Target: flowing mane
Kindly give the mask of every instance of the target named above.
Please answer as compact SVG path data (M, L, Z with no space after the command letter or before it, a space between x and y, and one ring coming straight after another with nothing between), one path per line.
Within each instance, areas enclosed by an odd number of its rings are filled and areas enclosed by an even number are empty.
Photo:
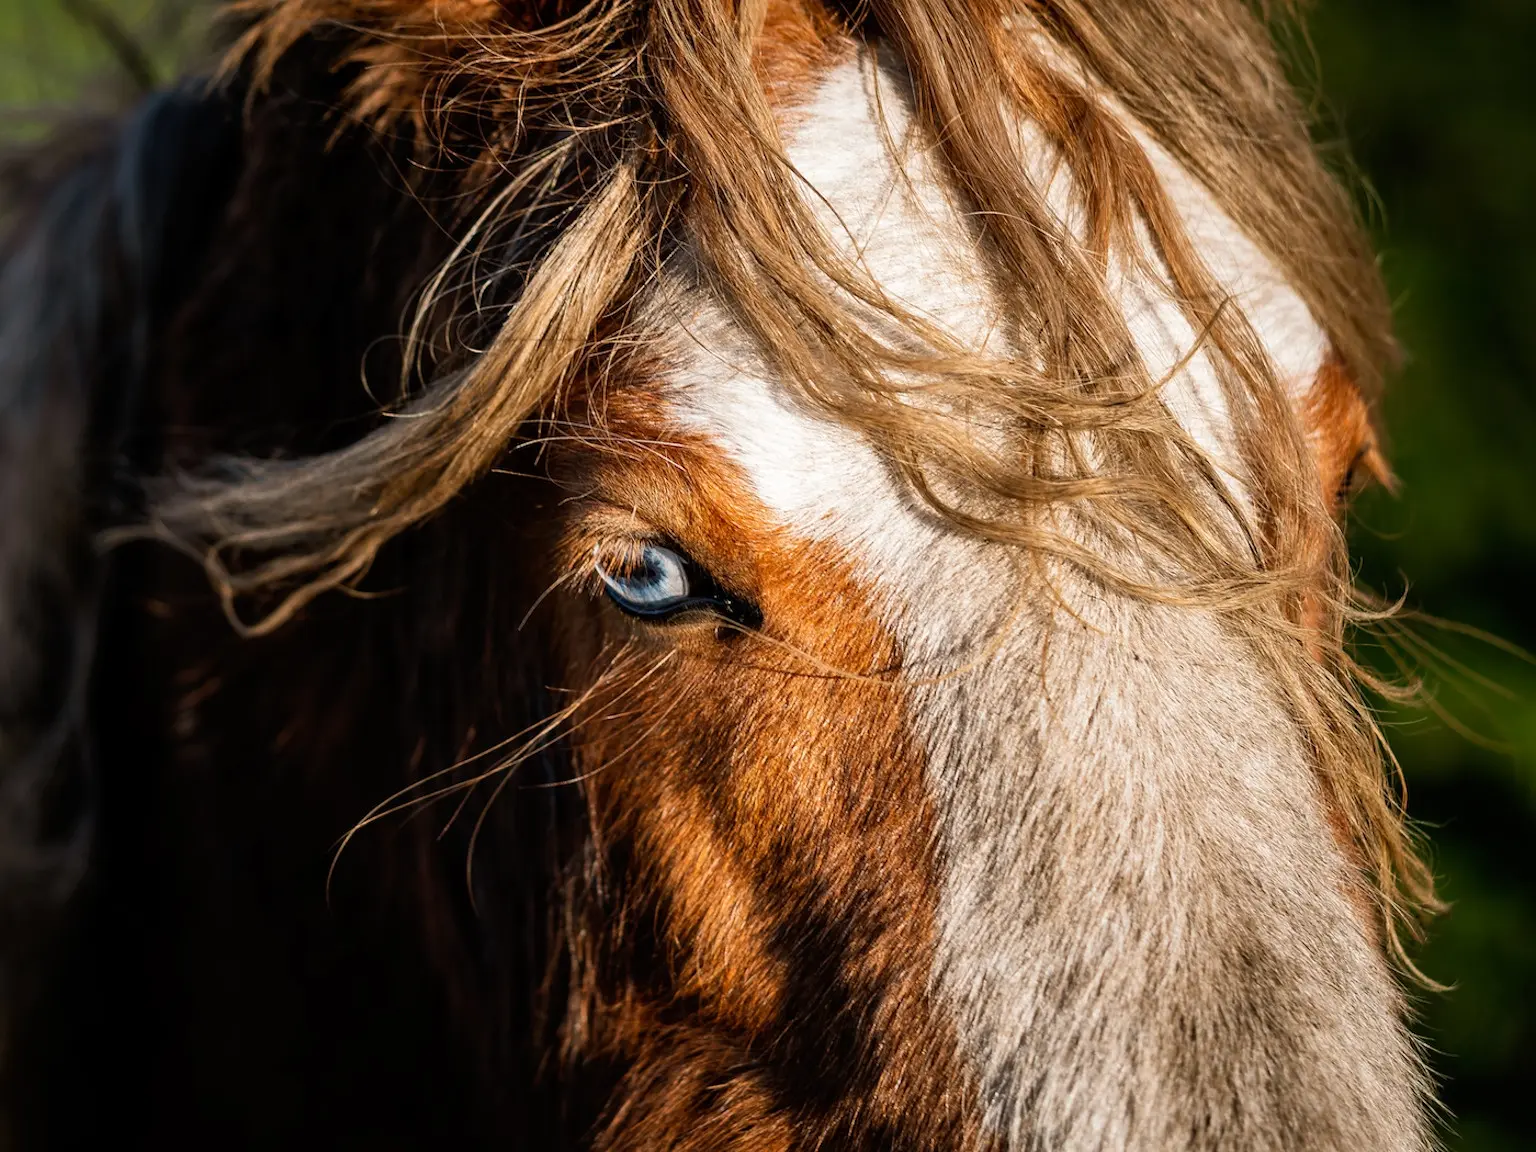
M0 302L0 431L20 445L0 476L55 476L70 513L0 555L0 633L46 648L31 603L76 604L77 663L9 673L55 736L0 734L37 777L104 756L100 843L82 923L153 906L187 977L185 997L143 941L113 985L152 984L187 1053L213 1041L196 1005L225 1007L270 1042L230 1060L304 1116L307 1085L345 1064L318 1114L339 1139L349 1099L391 1097L368 1130L402 1142L442 1131L405 1102L417 1072L469 1141L530 1129L552 1148L885 1148L1426 1147L1423 1079L1390 967L1435 896L1404 819L1346 639L1360 617L1339 514L1358 470L1387 479L1369 411L1395 353L1383 283L1346 193L1321 162L1273 44L1295 14L1235 0L880 0L845 7L814 0L240 0L236 39L217 78L160 95L13 224ZM316 955L318 982L274 977L240 1006L240 975ZM321 857L348 914L282 914L313 896ZM248 1115L249 1099L208 1071L209 1114ZM146 1132L196 1129L156 1093ZM52 403L57 450L15 431ZM122 780L127 747L152 764L145 800ZM45 1048L55 990L19 1029ZM376 1015L420 987L398 1037ZM310 1025L322 1041L292 1069L278 1067Z
M227 63L262 91L296 43L319 34L333 65L352 76L339 117L405 136L426 170L461 181L450 208L462 238L416 306L398 419L338 452L299 462L226 461L231 478L186 479L159 506L163 532L212 546L205 556L238 624L237 598L256 589L288 588L252 630L276 627L319 591L360 579L385 541L433 514L496 463L527 420L556 420L573 390L596 391L636 336L621 315L634 285L656 277L684 230L706 274L806 398L875 438L923 496L970 531L1065 557L1138 594L1220 605L1286 671L1295 706L1319 733L1318 761L1352 841L1379 878L1382 915L1390 938L1434 897L1383 786L1380 739L1354 688L1342 640L1354 601L1330 486L1283 412L1290 401L1272 363L1188 236L1142 143L1148 139L1207 187L1219 206L1274 262L1326 333L1336 365L1308 399L1321 437L1331 434L1350 390L1373 396L1394 350L1382 280L1344 192L1320 163L1261 18L1239 3L972 5L917 2L870 5L858 33L888 36L909 68L914 116L979 230L1016 344L1008 358L979 357L873 284L812 219L782 145L780 112L807 71L852 48L853 18L812 4L594 3L580 7L281 0L244 6L253 21ZM1104 282L1108 262L1161 260L1169 291L1222 360L1222 387L1259 514L1246 539L1224 539L1190 486L1191 445L1172 419L1157 420L1157 389ZM1036 509L1064 502L1134 534L1169 562L1179 578L1160 585L1110 567L1041 525ZM980 405L1019 431L1001 453L907 402L914 393ZM1035 182L1009 110L1031 122L1074 180L1077 200L1064 213ZM950 477L998 499L1006 513L968 516L934 491L935 461ZM1353 416L1321 469L1384 467ZM482 278L508 279L507 249L515 249L519 283L506 301L490 305ZM1068 461L1078 432L1092 439L1111 468ZM896 337L871 334L867 313L888 317ZM1298 625L1318 660L1298 659Z

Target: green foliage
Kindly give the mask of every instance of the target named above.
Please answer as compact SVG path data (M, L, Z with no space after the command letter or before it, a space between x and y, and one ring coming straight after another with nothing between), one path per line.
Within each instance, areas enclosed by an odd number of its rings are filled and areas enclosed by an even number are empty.
M1373 194L1372 215L1408 356L1383 405L1388 445L1404 486L1401 498L1372 493L1359 502L1354 538L1366 583L1384 591L1411 586L1410 604L1536 651L1536 249L1536 5L1524 0L1322 0L1312 8L1313 39L1306 68L1319 74L1322 107L1336 122ZM1415 667L1439 668L1429 687L1450 723L1421 710L1389 709L1389 733L1408 777L1411 809L1426 827L1451 913L1435 924L1420 960L1430 975L1456 986L1449 993L1421 996L1422 1020L1450 1112L1447 1143L1460 1152L1499 1152L1536 1146L1529 1104L1536 1091L1536 666L1487 642L1420 624L1416 631L1449 661L1410 639L1396 641L1397 654ZM132 94L131 74L74 0L0 0L0 111L0 138L35 131L44 112L78 102L118 103ZM145 48L159 77L168 77L200 32L196 0L95 0ZM1393 668L1392 652L1366 644L1384 668Z
M1311 25L1322 94L1375 197L1374 225L1407 359L1382 404L1389 451L1404 488L1399 499L1375 492L1359 502L1353 539L1366 584L1384 590L1410 589L1410 604L1536 652L1536 251L1536 7L1525 0L1323 0L1312 9ZM1450 913L1434 923L1419 960L1430 975L1455 987L1421 1000L1422 1020L1450 1112L1448 1145L1464 1152L1536 1147L1530 1101L1536 1086L1536 717L1536 666L1483 641L1420 624L1414 630L1457 663L1408 643L1403 655L1430 672L1426 685L1451 722L1408 708L1389 711L1389 734L1408 778L1410 811L1425 825ZM1475 742L1452 728L1471 728Z
M142 87L142 72L163 82L176 74L177 61L186 57L200 38L208 6L195 0L0 0L0 141L37 132L59 113L79 107L119 107Z

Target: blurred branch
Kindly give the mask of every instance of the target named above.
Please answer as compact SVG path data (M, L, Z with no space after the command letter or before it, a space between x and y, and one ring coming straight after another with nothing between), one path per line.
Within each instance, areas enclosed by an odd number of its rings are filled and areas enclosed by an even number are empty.
M158 84L155 68L147 53L117 18L98 0L59 0L61 7L80 24L97 35L110 51L142 95L153 91Z

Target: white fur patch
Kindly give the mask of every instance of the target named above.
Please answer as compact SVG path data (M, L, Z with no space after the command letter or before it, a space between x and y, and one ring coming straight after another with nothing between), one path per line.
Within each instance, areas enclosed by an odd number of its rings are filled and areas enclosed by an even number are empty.
M791 532L836 542L861 565L914 673L954 667L994 643L987 663L913 692L914 727L928 743L928 781L936 802L942 887L934 995L948 1009L977 1084L987 1127L1013 1149L1322 1148L1420 1149L1412 1058L1391 980L1341 895L1341 872L1295 727L1246 654L1207 613L1112 602L1078 584L1062 589L1080 620L1040 603L1017 612L1013 560L1001 550L958 537L920 508L858 434L808 412L769 376L740 332L706 301L692 300L691 340L667 396L677 420L714 438ZM965 227L928 155L911 137L901 74L877 69L867 55L833 69L800 115L790 157L817 195L808 197L829 233L861 259L887 291L977 346L991 340L993 308ZM1148 151L1211 270L1234 295L1299 396L1321 365L1325 340L1304 305L1192 179L1149 142ZM1122 276L1116 288L1149 371L1161 377L1189 352L1196 334L1160 286ZM1221 468L1239 474L1212 364L1199 352L1164 387L1167 406ZM1071 199L1046 144L1024 124L1032 170L1064 213Z

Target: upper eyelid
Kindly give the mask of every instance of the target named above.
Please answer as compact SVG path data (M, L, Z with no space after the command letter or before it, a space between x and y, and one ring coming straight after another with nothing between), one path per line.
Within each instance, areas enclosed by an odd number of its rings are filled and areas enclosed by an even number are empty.
M664 532L648 536L638 536L621 542L626 546L633 546L637 551L644 547L657 547L675 555L686 569L704 577L714 584L723 588L719 579L708 566L697 560L690 551ZM595 573L602 564L605 541L596 541L590 551L591 567Z
M629 536L639 540L659 539L670 535L660 525L645 515L636 506L620 504L594 494L587 494L582 500L584 506L579 517L584 529L595 534L600 533L606 536Z
M583 506L576 519L573 535L578 542L579 556L572 565L572 571L583 575L590 572L593 548L613 543L658 544L678 553L695 569L708 577L723 590L740 599L757 602L755 564L743 564L729 557L716 557L683 542L688 533L673 531L637 508L596 492L589 492L580 498Z
M631 538L622 542L626 548L633 548L636 557L645 546L660 547L676 555L685 567L705 571L686 551L677 547L663 535ZM594 581L594 588L599 591L608 583L604 574L605 546L611 546L612 541L599 540L593 543L587 554L587 562L583 567L583 572Z
M597 580L597 566L602 552L615 547L628 547L638 549L648 543L666 543L669 537L643 517L625 512L614 505L605 502L601 510L591 509L580 516L570 528L568 536L570 556L567 572L570 577L582 580Z

